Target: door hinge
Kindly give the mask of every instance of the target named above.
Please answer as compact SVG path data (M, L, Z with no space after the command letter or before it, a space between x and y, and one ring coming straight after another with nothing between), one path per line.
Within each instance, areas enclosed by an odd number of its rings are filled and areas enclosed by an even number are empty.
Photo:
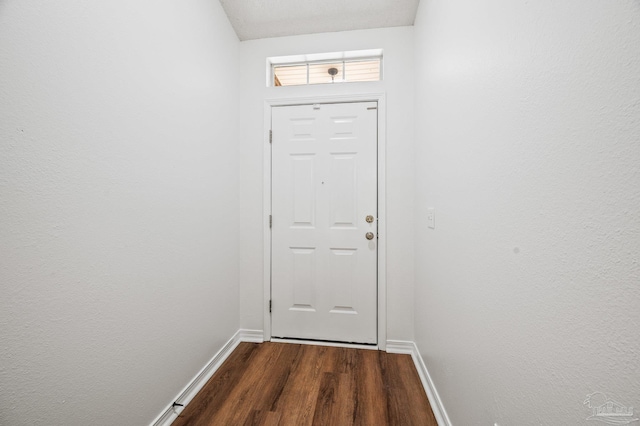
M272 215L269 215L269 227L272 228Z
M269 300L269 313L273 312L272 311L272 300Z
M269 130L269 141L270 145L272 143L273 135L273 131L271 130Z

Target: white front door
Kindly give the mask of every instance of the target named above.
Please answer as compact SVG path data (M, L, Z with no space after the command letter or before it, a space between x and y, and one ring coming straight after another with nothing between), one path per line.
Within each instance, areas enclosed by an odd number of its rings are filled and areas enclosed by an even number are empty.
M272 337L310 339L377 344L377 102L347 103L272 107Z

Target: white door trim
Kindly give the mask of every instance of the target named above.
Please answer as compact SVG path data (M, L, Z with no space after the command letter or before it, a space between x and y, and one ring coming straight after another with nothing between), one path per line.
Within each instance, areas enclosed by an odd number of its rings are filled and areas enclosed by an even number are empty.
M269 310L269 303L271 295L271 232L269 224L269 216L271 212L271 145L269 139L269 132L271 128L271 121L272 107L308 104L337 103L373 101L378 102L378 137L377 158L378 180L378 269L377 274L378 296L377 329L378 348L386 351L386 185L386 167L385 163L386 151L386 101L384 93L371 93L365 94L273 99L268 99L264 101L263 182L263 255L263 306L264 340L271 341L271 316Z

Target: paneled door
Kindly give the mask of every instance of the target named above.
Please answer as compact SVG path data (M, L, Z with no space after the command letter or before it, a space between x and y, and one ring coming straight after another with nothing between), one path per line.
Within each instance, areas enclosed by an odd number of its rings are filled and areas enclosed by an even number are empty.
M279 337L373 344L377 344L377 102L348 103L272 107L272 337Z

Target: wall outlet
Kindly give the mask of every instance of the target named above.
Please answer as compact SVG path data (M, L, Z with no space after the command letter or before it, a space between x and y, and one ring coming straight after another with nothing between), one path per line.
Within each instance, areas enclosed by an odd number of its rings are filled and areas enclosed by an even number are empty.
M427 211L427 224L429 228L434 229L435 227L435 208L428 208Z

